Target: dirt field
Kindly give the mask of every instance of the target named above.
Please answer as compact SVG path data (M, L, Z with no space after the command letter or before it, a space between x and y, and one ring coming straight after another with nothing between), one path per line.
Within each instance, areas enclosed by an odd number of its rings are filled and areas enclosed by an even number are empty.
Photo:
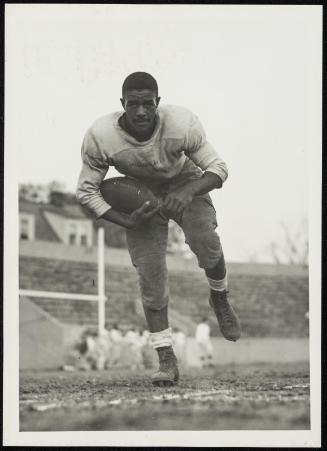
M309 366L305 363L275 365L261 364L246 366L221 366L210 370L186 369L181 371L181 379L179 385L169 389L153 388L149 380L151 372L143 370L141 375L131 371L77 372L22 372L20 376L20 431L115 430L253 430L267 429L271 430L310 429L309 398Z

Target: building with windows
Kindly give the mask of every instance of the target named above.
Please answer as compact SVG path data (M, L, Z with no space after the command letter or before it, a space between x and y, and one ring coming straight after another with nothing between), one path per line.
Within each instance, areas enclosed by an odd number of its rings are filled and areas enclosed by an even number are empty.
M95 242L95 228L93 219L87 215L86 211L78 205L73 196L60 192L51 192L49 203L38 203L24 199L20 199L19 204L19 236L20 240L36 241L47 241L58 242L69 245L91 247Z
M119 248L126 248L126 244L125 231L123 227L102 219L96 219L82 207L78 203L74 195L60 191L51 191L49 195L45 196L43 192L39 196L39 191L34 192L29 189L26 193L23 192L19 200L19 239L28 242L40 242L39 244L46 244L43 242L55 242L76 247L80 247L89 248L97 245L97 236L96 232L97 228L102 227L105 229L105 244L110 247ZM183 254L185 258L191 258L189 247L185 244L183 232L177 224L171 221L169 224L167 252L171 254Z

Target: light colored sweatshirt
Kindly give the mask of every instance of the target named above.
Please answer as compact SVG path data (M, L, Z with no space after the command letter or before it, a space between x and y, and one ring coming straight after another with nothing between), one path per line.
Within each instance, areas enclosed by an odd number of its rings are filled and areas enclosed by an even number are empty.
M158 106L156 125L150 140L139 142L119 126L118 121L124 112L116 112L97 119L86 133L82 146L82 168L80 173L76 195L79 202L88 209L98 218L111 208L101 195L99 188L111 165L121 173L144 181L148 186L158 187L169 184L170 188L181 185L189 180L201 178L204 170L216 173L224 183L228 175L227 166L214 149L207 141L204 130L198 118L190 111L182 107L170 105Z

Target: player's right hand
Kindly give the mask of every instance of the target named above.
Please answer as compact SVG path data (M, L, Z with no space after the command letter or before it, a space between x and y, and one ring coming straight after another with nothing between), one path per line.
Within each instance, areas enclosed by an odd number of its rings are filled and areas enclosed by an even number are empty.
M128 228L133 229L135 229L151 218L156 214L160 207L159 205L152 207L149 201L146 201L142 206L130 214L129 219L129 223L130 223Z

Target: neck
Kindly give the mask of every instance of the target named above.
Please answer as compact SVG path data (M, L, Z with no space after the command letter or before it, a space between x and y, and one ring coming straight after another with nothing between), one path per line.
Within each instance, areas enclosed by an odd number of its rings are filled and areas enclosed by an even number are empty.
M134 130L130 125L128 121L125 112L119 119L119 124L124 131L126 132L138 141L142 142L148 140L152 135L154 131L156 124L156 119L155 119L152 127L151 130L145 133L139 133Z

